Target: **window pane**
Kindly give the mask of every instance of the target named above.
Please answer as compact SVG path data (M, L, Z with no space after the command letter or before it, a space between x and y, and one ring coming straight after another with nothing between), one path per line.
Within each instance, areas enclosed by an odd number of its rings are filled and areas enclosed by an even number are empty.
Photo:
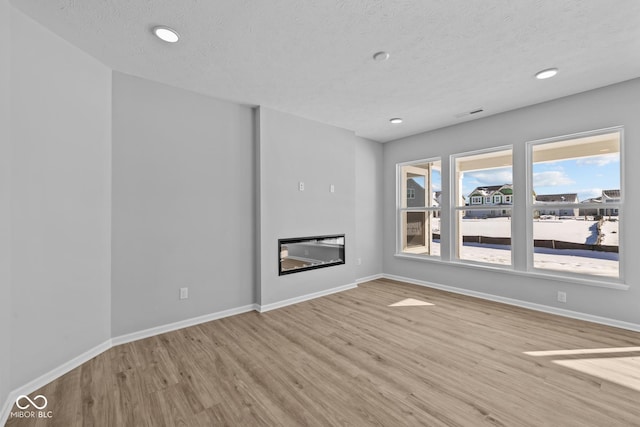
M469 211L458 211L459 234L458 258L462 260L507 265L511 265L511 208L506 208L498 211L486 210L475 210L473 216L469 215Z
M402 212L402 252L405 253L427 255L440 256L440 210L436 211L406 212Z
M501 150L456 157L455 162L456 206L465 209L458 211L456 222L457 229L456 250L457 257L461 260L507 265L511 265L511 217L513 202L512 167L512 149Z
M621 206L621 172L620 161L621 133L616 131L532 145L532 180L534 209L532 213L534 249L533 264L534 268L598 276L619 278L619 245L618 240L620 219L619 210Z
M513 192L512 185L512 150L508 149L458 157L455 161L455 171L457 179L456 194L456 206L475 205L493 205L507 202L506 196L511 196Z
M543 217L534 220L533 228L534 238L534 267L544 269L600 276L619 277L619 215L614 215L595 220L593 216L570 218L566 217L561 219Z
M436 159L417 161L411 164L402 165L399 170L400 219L399 230L400 252L405 253L436 256L440 256L440 212L439 208L441 203L441 161ZM407 208L413 210L408 213Z
M553 209L553 205L559 203L582 203L587 204L620 203L620 132L614 132L605 134L590 136L555 142L538 144L533 146L533 170L532 180L534 193L533 198L534 204L548 204L552 207L540 209L540 215L560 215L557 209ZM570 212L565 216L577 216L578 212Z
M401 207L437 207L440 205L441 189L441 163L438 159L437 161L423 162L401 166L401 180L404 187L400 189L402 196L401 203Z

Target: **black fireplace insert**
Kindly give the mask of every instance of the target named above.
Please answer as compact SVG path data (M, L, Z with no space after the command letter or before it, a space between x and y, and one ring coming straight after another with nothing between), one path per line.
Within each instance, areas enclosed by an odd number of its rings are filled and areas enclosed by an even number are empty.
M333 235L280 239L278 241L278 248L279 260L278 267L279 275L285 275L315 269L345 264L345 234L340 235Z

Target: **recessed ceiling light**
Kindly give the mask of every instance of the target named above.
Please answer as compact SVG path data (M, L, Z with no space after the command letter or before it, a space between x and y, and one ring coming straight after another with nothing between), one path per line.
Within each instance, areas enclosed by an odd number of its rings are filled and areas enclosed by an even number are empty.
M403 122L403 119L401 118L392 118L391 120L390 118L390 123L395 124L399 124Z
M547 79L553 77L558 73L558 69L556 68L551 68L543 70L535 74L536 79Z
M160 39L166 42L171 43L176 43L179 39L179 34L174 30L168 27L164 26L157 26L153 28L153 33Z
M387 52L381 51L374 54L373 57L374 60L379 62L386 61L388 58L389 60L390 54Z

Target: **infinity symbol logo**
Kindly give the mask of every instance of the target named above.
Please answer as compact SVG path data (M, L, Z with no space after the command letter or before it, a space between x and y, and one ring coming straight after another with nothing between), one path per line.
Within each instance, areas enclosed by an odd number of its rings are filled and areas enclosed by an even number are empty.
M44 409L47 406L48 402L45 396L41 395L36 395L32 401L28 396L24 395L20 395L16 400L16 404L19 409L23 410L29 408L31 405L37 409L40 410ZM43 403L39 405L35 402L40 399ZM21 405L21 401L26 400L28 403Z

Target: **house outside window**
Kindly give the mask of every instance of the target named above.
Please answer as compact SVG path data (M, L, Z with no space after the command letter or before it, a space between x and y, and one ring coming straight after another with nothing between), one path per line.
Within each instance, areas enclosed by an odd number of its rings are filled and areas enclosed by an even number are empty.
M455 204L452 208L452 217L455 229L455 233L452 258L464 262L512 266L511 250L511 207L504 206L497 210L492 201L499 205L502 197L499 193L503 188L513 192L512 175L512 148L509 146L452 156L451 161ZM464 204L465 194L485 193L483 205L471 207Z

